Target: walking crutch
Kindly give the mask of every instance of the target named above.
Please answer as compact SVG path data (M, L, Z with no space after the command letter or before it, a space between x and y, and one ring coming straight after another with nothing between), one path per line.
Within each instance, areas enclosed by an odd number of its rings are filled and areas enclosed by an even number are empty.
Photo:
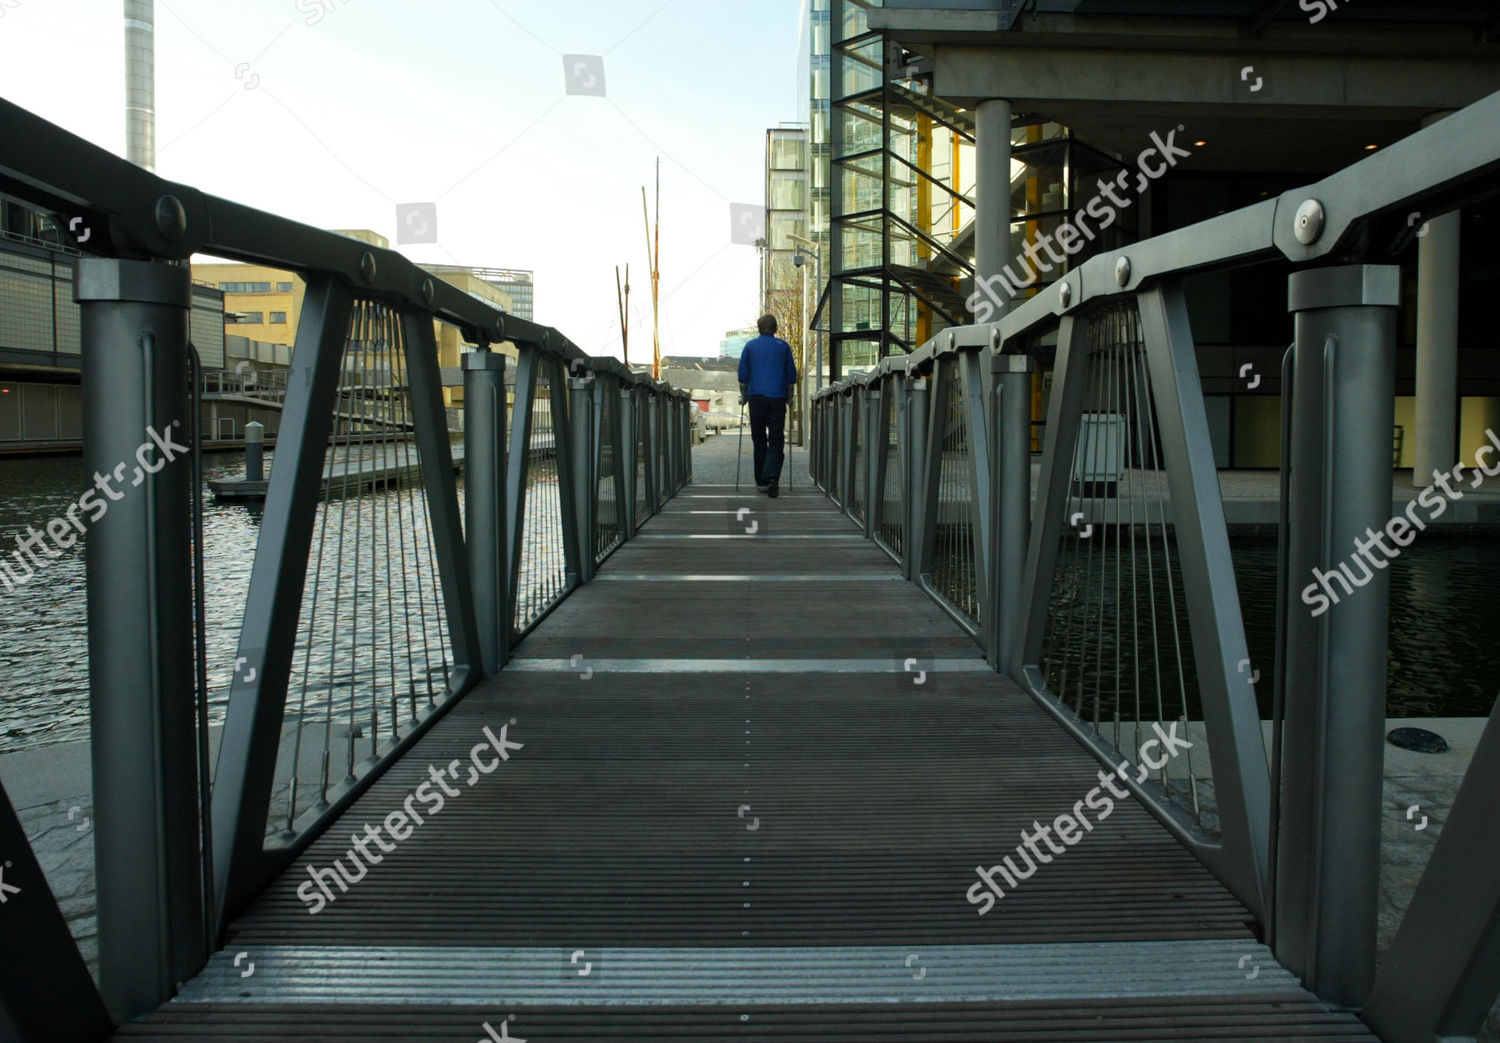
M742 401L740 412L739 446L737 452L736 477L736 481L735 485L736 493L740 492L740 480L743 452L743 443L745 419L744 418L744 404Z
M794 447L790 440L790 432L792 425L790 408L784 418L784 434L783 438L784 452L784 463L788 480L788 492L793 491L795 466L793 454Z

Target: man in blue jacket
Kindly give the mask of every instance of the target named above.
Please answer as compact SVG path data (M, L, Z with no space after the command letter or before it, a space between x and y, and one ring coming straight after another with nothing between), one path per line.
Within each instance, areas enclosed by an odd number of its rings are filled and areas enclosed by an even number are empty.
M778 485L784 457L784 427L788 396L798 379L796 366L789 344L775 336L778 321L770 314L758 318L757 329L761 335L747 343L740 358L738 377L741 388L741 403L748 401L757 489L774 497L778 497Z

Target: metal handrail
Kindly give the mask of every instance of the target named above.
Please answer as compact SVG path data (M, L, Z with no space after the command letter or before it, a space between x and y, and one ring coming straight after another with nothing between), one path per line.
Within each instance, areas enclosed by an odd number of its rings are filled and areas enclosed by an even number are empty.
M80 300L86 291L84 370L113 367L96 386L145 384L145 393L124 393L107 438L93 437L93 452L137 423L171 426L188 407L178 360L187 323L174 322L189 283L186 264L198 252L298 272L308 283L291 367L275 393L284 396L278 465L272 472L209 811L184 819L176 803L176 777L198 768L199 752L165 732L180 722L148 702L182 686L152 677L131 680L142 693L142 713L108 715L109 723L131 717L129 742L95 734L115 773L95 786L126 801L98 834L100 963L112 1013L127 1018L156 1006L200 966L233 917L457 700L503 663L517 634L511 625L523 530L534 510L548 511L548 549L565 559L560 598L593 576L600 454L610 446L621 494L625 437L641 440L647 482L637 512L633 492L617 497L621 542L692 477L687 394L611 359L591 359L559 331L508 314L417 267L398 253L212 196L157 176L0 99L0 191L75 219L93 254L80 262ZM339 783L325 770L318 802L301 815L294 789L288 801L289 832L265 836L304 593L313 578L308 558L323 497L324 457L328 444L381 418L411 429L418 461L366 481L364 460L342 466L343 484L354 474L354 499L388 484L404 490L414 513L384 516L386 572L410 540L419 591L412 605L438 617L415 641L437 634L443 693L405 714L392 681L359 693L373 715L366 759L354 765L351 727L349 776ZM476 349L464 355L467 387L486 391L482 423L466 424L467 468L468 534L461 527L433 320L453 324ZM154 594L189 569L190 539L154 547L147 569L110 567L108 588L118 603L183 606ZM505 357L489 347L514 344L518 368L513 432L527 432L538 374L550 382L551 440L544 453L506 453ZM343 380L345 350L386 351L404 367L404 378L381 388L373 412L354 400L359 387ZM117 506L98 524L101 533L121 520L149 526L150 512L176 504L186 462L144 477L141 512ZM191 659L192 626L157 626L150 661ZM639 407L639 426L616 414L612 432L595 428L599 396L623 393ZM166 866L169 860L196 866L142 896L131 874L139 864ZM556 474L556 500L527 507L526 491L539 455ZM0 988L13 1014L59 996L7 981ZM74 974L66 990L79 1012L100 1009L92 984ZM151 320L145 376L131 329ZM381 599L392 650L400 595ZM177 887L206 867L211 852L213 873L201 890ZM99 655L90 679L96 691L106 663L135 660ZM59 936L33 945L63 951L72 940ZM138 852L155 843L161 862L143 862ZM86 414L85 433L104 430L95 412ZM361 338L349 326L356 319L378 332ZM326 561L336 585L344 561ZM89 543L92 554L111 544L102 537ZM305 634L311 648L314 593ZM360 623L372 628L379 606Z
M1500 924L1473 913L1500 903L1500 882L1475 872L1500 857L1500 841L1485 818L1485 794L1500 772L1500 703L1379 978L1374 979L1374 878L1378 868L1380 748L1349 743L1379 729L1383 635L1365 591L1361 612L1306 627L1306 606L1278 603L1277 648L1316 650L1319 677L1299 681L1303 718L1285 756L1298 766L1273 793L1246 651L1225 526L1182 284L1185 277L1269 261L1290 261L1299 355L1322 386L1298 429L1300 439L1320 439L1317 457L1284 496L1304 503L1283 524L1282 555L1290 538L1329 555L1328 534L1384 524L1391 459L1353 445L1372 430L1388 431L1394 323L1382 327L1372 315L1393 314L1398 299L1395 269L1377 264L1410 247L1424 222L1493 195L1500 188L1500 92L1321 180L1279 197L1099 255L994 321L943 330L910 353L812 395L815 480L846 503L847 439L840 432L861 421L853 388L903 395L910 410L926 396L914 397L914 379L938 377L936 363L956 357L962 367L988 358L1023 422L1005 416L993 382L981 381L970 406L987 418L990 442L968 491L982 546L995 549L978 570L991 582L981 640L995 668L1010 675L1109 767L1132 751L1115 746L1055 697L1037 663L1056 567L1058 534L1066 530L1082 413L1108 408L1108 395L1128 396L1128 411L1148 408L1158 425L1162 459L1149 465L1164 477L1173 518L1167 576L1180 564L1192 648L1178 651L1195 668L1221 827L1206 834L1190 809L1186 813L1149 779L1121 779L1184 845L1189 846L1244 902L1272 939L1278 955L1310 988L1337 1004L1358 1006L1369 995L1369 1021L1386 1039L1414 1040L1473 1033L1500 991ZM880 469L867 502L879 503L895 474L907 476L900 491L907 525L901 557L909 579L924 583L932 548L936 478L932 441L940 430L935 419L903 430L899 452L909 467ZM1034 501L1031 472L1029 388L1034 344L1055 333L1057 362L1042 457L1042 483ZM1085 398L1085 366L1091 355L1140 383L1140 389L1104 384L1103 406ZM1335 367L1324 357L1325 334L1364 337L1356 362ZM1324 736L1308 703L1329 707L1328 692L1341 693ZM1134 315L1135 328L1100 327L1106 316ZM1357 791L1358 798L1325 813L1328 799ZM1123 525L1122 507L1092 520ZM1292 899L1275 903L1284 876ZM1025 575L1017 577L1017 530ZM1018 525L1012 501L1025 500Z

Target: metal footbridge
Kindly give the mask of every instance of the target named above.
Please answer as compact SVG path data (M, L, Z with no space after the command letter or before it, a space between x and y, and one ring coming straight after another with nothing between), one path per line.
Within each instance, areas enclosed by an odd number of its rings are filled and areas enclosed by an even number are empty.
M775 500L692 479L733 443L693 447L687 396L462 293L393 253L227 202L158 178L0 101L0 190L88 224L101 251L80 259L87 469L161 463L89 527L87 547L98 911L97 968L81 956L8 799L1 799L0 1034L23 1040L1118 1039L1421 1039L1473 1036L1500 990L1500 881L1488 800L1500 773L1500 730L1487 730L1398 934L1376 967L1386 585L1381 580L1316 618L1303 610L1293 581L1388 515L1396 270L1412 210L1434 215L1496 189L1498 95L1315 185L1089 260L994 323L956 328L817 395L795 489ZM136 457L148 429L191 435L202 412L188 327L188 258L197 252L295 270L308 284L249 589L236 619L209 618L215 546L202 524L200 460ZM1286 354L1277 661L1250 665L1182 283L1189 274L1260 262L1286 265L1297 339ZM464 338L464 480L455 478L433 324L458 326ZM238 633L223 721L210 706L210 633ZM397 475L338 493L322 480L332 453ZM1045 424L1031 420L1032 372L1053 372ZM1256 687L1274 692L1268 753ZM393 374L379 389L346 378L373 368Z

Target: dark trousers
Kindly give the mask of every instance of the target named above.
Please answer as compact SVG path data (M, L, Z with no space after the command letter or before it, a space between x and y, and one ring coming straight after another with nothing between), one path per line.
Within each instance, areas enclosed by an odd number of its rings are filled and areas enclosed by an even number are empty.
M754 467L757 486L778 483L784 460L784 428L787 405L787 399L753 395L748 396L748 407L754 453Z

